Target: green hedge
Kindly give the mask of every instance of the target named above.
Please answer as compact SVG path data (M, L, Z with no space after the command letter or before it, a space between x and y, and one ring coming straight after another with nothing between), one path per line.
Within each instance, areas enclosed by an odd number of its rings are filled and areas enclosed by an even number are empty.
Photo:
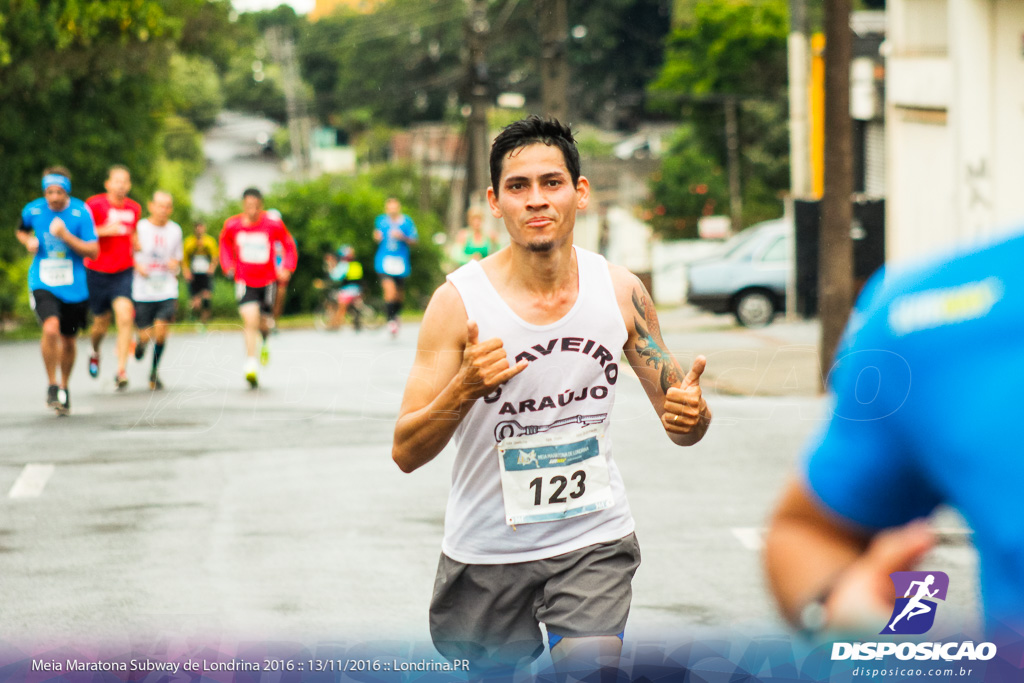
M298 265L289 287L285 307L285 313L311 313L320 298L312 280L323 277L323 254L345 244L353 246L366 275L364 283L369 296L380 296L380 286L373 269L373 259L377 246L373 238L374 218L382 212L386 197L397 196L402 202L404 211L416 224L420 239L412 249L412 272L406 283L406 300L408 308L422 308L444 277L442 268L443 252L433 241L433 236L445 229L437 211L419 211L411 198L419 188L418 181L409 170L392 168L355 177L327 176L304 183L288 183L265 194L265 207L278 210L296 241L298 252ZM240 202L234 202L207 222L212 234L218 234L225 219L240 211ZM434 205L444 206L444 196L434 198Z

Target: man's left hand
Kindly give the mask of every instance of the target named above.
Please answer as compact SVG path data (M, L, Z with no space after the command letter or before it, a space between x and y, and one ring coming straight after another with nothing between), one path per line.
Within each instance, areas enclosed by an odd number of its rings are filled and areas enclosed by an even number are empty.
M706 409L706 403L703 398L700 383L700 378L706 367L706 358L701 355L694 360L690 369L680 386L671 386L666 393L662 423L668 433L687 434L693 431L700 423Z

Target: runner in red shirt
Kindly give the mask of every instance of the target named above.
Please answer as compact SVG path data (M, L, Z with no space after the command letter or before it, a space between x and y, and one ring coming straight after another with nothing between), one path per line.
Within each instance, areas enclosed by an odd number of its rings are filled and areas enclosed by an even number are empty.
M85 260L90 305L94 318L91 334L93 352L89 360L89 374L95 378L99 374L100 345L111 323L111 311L116 324L118 369L115 379L116 387L120 392L127 388L126 364L131 348L134 319L134 305L131 297L132 291L136 224L141 217L141 206L127 196L131 188L130 171L123 164L110 167L105 185L106 193L93 196L86 200L86 204L92 212L99 241L99 257Z
M262 194L255 187L243 191L243 212L226 220L220 236L220 264L225 275L236 282L236 297L244 326L247 357L244 374L252 389L258 386L256 351L258 335L263 337L258 364L266 365L269 359L267 341L271 325L278 281L287 283L296 267L297 252L294 240L282 221L264 212ZM274 244L279 243L283 250L283 260L280 267L275 265Z

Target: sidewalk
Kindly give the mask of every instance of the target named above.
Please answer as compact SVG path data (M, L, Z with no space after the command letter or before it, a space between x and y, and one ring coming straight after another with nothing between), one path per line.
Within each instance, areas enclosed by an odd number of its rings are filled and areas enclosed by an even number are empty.
M682 365L687 366L697 354L704 354L709 361L701 382L707 392L727 395L748 396L818 396L822 394L818 354L820 327L818 320L786 320L780 316L770 325L755 330L739 327L732 315L715 315L687 306L658 310L663 337Z

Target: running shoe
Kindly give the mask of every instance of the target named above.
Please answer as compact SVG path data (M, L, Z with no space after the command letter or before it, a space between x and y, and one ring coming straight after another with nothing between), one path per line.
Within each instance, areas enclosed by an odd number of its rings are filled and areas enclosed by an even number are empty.
M133 341L133 351L135 359L141 361L145 354L147 344L143 342L139 342Z
M89 375L93 378L98 377L100 360L98 353L94 353L89 358L88 369Z
M149 383L150 389L155 391L163 389L163 385L156 371L153 371L149 378Z
M245 372L245 378L252 389L256 389L258 386L258 378L257 374L258 370L258 366L255 358L249 358L246 363Z
M59 389L58 385L49 385L47 392L47 407L55 409L60 406Z
M266 366L269 361L269 349L268 345L265 340L261 346L259 358L260 365Z
M56 408L56 412L58 416L66 416L70 414L70 398L68 389L63 388L58 391L59 404Z
M388 323L388 330L392 336L392 337L396 337L399 331L399 324L397 320L389 320Z
M125 372L119 372L115 379L115 387L117 391L125 391L128 386L128 380L127 376Z

